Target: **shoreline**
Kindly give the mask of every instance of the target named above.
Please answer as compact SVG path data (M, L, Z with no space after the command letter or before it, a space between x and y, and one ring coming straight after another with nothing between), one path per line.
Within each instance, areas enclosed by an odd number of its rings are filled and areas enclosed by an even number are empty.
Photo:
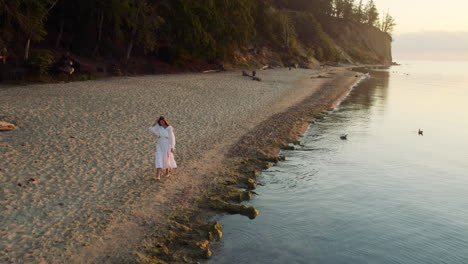
M315 119L321 118L342 102L362 79L362 77L356 78L356 72L347 71L353 73L354 77L343 76L321 85L319 89L299 103L290 106L286 111L275 114L255 127L248 133L242 136L240 140L230 148L223 162L225 166L224 177L218 182L219 186L211 191L201 202L202 209L197 214L183 213L173 218L169 233L153 241L153 245L147 249L148 254L141 258L145 262L165 263L165 261L177 263L192 262L202 259L207 259L213 254L210 249L210 244L221 239L222 235L222 225L218 222L212 222L225 214L240 214L253 219L260 213L256 208L241 205L242 201L250 200L257 193L253 191L256 187L256 178L260 175L262 170L275 165L279 161L284 160L284 156L279 155L281 149L289 149L291 144L300 144L298 138L313 124ZM300 85L311 84L305 79ZM272 126L276 132L272 132Z
M355 74L343 68L331 68L327 73L331 78L314 78L310 74L325 74L319 71L278 69L261 72L263 81L259 83L240 76L240 72L213 74L188 74L176 76L150 76L53 85L37 85L23 89L9 89L0 91L9 101L3 107L13 120L19 120L19 130L0 135L7 143L0 146L7 150L0 174L8 178L0 195L8 197L0 203L0 209L7 214L0 219L7 241L0 245L0 250L7 252L5 260L13 262L21 256L24 260L58 262L64 260L80 263L92 261L103 263L124 262L165 254L167 248L156 242L176 231L190 232L187 224L197 223L207 232L214 241L220 235L216 226L207 229L206 218L223 200L221 211L227 209L239 210L243 208L229 206L249 197L252 193L239 191L235 186L255 185L254 177L261 168L277 160L277 151L296 139L305 129L310 120L323 114L356 79ZM161 114L172 113L179 145L176 155L182 166L172 177L159 184L149 183L152 173L150 169L138 169L152 167L150 136L136 136L134 126L145 129L154 112ZM198 258L208 256L206 238L190 248ZM34 184L19 189L15 183L38 173ZM25 98L24 93L29 91L35 93L31 98ZM179 260L187 256L176 250ZM56 174L69 175L64 179L57 178ZM16 216L22 222L12 224ZM18 245L29 249L26 254ZM90 163L87 158L99 158ZM85 124L79 123L79 119L87 120ZM212 98L210 103L206 103L206 97ZM56 217L61 217L61 222L55 222ZM158 87L155 95L152 85ZM220 191L218 197L213 197L216 191ZM19 163L14 168L9 163ZM124 116L124 123L118 120ZM207 123L210 130L204 129Z

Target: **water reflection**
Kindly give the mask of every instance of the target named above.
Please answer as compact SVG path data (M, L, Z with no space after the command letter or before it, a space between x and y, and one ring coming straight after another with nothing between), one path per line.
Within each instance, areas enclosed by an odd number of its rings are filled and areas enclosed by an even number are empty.
M426 102L435 96L441 104L449 104L461 96L468 99L468 92L465 85L452 79L444 83L436 74L428 81L426 72L412 67L402 67L397 70L411 72L411 76L404 74L390 74L388 70L371 71L371 78L364 81L357 87L335 112L309 129L302 139L304 147L298 151L284 152L288 160L262 174L264 185L257 189L258 196L250 203L261 211L260 215L252 221L240 216L227 216L222 219L225 235L210 263L408 263L412 264L443 263L468 263L468 185L468 168L466 164L468 144L468 128L464 120L453 124L448 117L460 115L454 108L443 108L445 119L438 119L441 109L425 107ZM427 131L427 135L418 136L416 130L421 123ZM437 84L435 88L420 85L421 82ZM350 134L345 142L338 138L343 133ZM445 87L449 82L452 88L448 91Z
M382 70L374 71L363 68L353 70L365 73L370 71L371 77L365 80L358 86L352 91L353 96L351 96L341 104L346 105L354 105L362 109L369 109L374 105L374 101L378 99L382 101L382 104L385 104L388 94L388 89L390 82L390 74L388 70Z

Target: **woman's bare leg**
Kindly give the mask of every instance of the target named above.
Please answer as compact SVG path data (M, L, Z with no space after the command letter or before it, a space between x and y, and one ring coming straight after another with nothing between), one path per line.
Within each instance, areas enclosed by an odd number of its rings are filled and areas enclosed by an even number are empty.
M161 168L157 168L156 171L156 178L154 179L159 180L160 180L161 170Z
M169 169L166 169L166 177L170 177L170 173Z

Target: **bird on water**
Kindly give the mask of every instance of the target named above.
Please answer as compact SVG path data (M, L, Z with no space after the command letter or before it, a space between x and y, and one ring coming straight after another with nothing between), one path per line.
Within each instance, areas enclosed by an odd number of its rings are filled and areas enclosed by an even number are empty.
M419 129L418 130L418 135L424 136L423 135L423 131Z
M345 135L341 135L340 138L340 139L345 140L347 140L347 134L343 134Z

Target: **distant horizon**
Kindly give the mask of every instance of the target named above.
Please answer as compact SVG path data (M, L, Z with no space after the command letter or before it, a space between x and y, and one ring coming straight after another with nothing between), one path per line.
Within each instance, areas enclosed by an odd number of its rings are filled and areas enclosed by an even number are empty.
M394 60L408 59L423 60L452 60L464 61L468 60L468 17L465 12L468 10L468 1L450 0L446 0L442 3L435 0L374 0L377 7L381 12L388 13L395 19L396 25L392 34L394 39L392 46Z
M395 59L438 60L464 61L468 60L468 31L465 32L461 31L450 32L438 31L425 31L423 32L419 32L395 34L393 43L392 44L392 52Z
M468 59L446 59L442 58L438 59L420 58L395 58L394 56L393 61L399 64L401 64L401 62L416 61L422 61L420 62L426 61L431 62L429 61L447 62L468 62Z

